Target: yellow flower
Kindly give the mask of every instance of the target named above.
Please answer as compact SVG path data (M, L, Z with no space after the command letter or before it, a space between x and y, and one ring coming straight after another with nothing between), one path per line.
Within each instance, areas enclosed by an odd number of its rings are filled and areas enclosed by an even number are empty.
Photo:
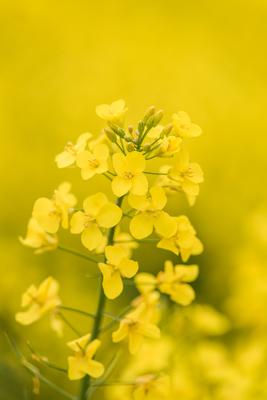
M151 374L140 376L136 379L135 386L133 393L133 400L160 400L168 398L170 390L170 379L167 375L163 374L159 375Z
M40 254L46 251L52 250L56 248L58 244L58 240L56 235L47 233L38 223L34 218L31 218L28 223L26 236L25 238L19 237L20 242L24 245L30 247L34 249L36 254Z
M181 137L182 138L192 138L200 136L202 132L201 128L197 125L191 122L190 118L187 113L184 112L184 111L180 111L172 115L173 130L177 136Z
M48 277L38 288L34 285L31 285L23 295L21 305L23 308L27 308L27 310L20 312L16 313L16 321L24 325L29 325L38 320L44 315L54 310L61 302L59 298L58 293L59 286L57 281L53 277Z
M174 181L177 186L177 189L183 191L186 195L190 205L194 204L195 200L199 193L199 184L203 182L203 173L201 167L196 163L190 163L188 153L182 151L176 161L173 167L169 170L168 175L170 179Z
M107 196L103 193L99 192L85 199L83 203L83 207L84 211L79 211L73 214L70 222L71 228L71 233L78 234L82 233L81 240L84 246L91 251L100 246L103 240L103 235L100 228L110 228L118 224L122 216L122 211L118 206L108 201Z
M170 156L180 151L181 147L182 139L179 137L178 137L171 135L172 136L168 136L163 139L161 144L159 148L159 156Z
M88 140L92 137L92 133L85 133L81 135L80 135L75 145L71 142L68 142L65 147L64 151L58 154L55 158L58 168L64 168L73 165L76 161L78 154L84 150L87 144Z
M110 105L104 104L100 105L96 107L96 114L102 119L108 122L110 122L121 126L123 123L125 114L128 110L125 105L125 101L123 100L117 100Z
M67 344L74 352L73 356L68 357L68 376L70 380L78 380L82 378L87 375L96 378L100 377L104 372L104 368L103 364L93 359L94 356L101 344L100 340L96 339L90 342L90 333L76 340L72 341Z
M144 308L143 318L147 321L151 323L156 324L159 322L161 316L160 303L160 293L157 291L151 291L149 292L147 291L135 298L131 303L131 305L135 308L136 308L142 305Z
M177 303L183 305L189 305L193 301L195 297L195 293L192 287L186 283L194 281L198 275L198 265L186 265L188 266L180 265L175 265L174 267L171 261L165 261L164 271L160 271L157 277L158 283L158 287L161 292L169 295L172 300Z
M164 237L171 237L176 232L176 220L167 214L163 209L167 202L167 198L163 189L158 186L153 186L149 192L149 196L139 196L130 194L128 198L129 205L139 211L137 213L132 219L130 223L130 231L133 236L138 239L142 239L148 236L152 233L154 228L158 234Z
M52 199L44 198L39 198L34 204L32 216L39 224L44 230L50 233L56 233L58 230L61 222L62 227L66 229L68 228L69 210L74 207L77 201L74 195L69 192L72 185L68 182L64 182L55 190L54 195Z
M128 278L132 278L136 274L138 270L138 262L134 261L127 258L127 252L122 248L114 246L107 246L105 249L106 263L99 263L98 265L103 275L103 287L105 295L110 299L113 299L119 296L123 290L123 284L122 277Z
M77 157L77 166L81 168L81 175L84 180L92 178L95 174L102 174L108 170L108 164L109 150L107 145L103 144L97 144L91 151L87 150L81 151Z
M117 331L113 332L112 337L113 342L118 343L128 337L129 343L129 350L131 354L136 354L141 347L145 338L151 338L158 339L160 336L160 331L157 326L146 321L144 317L145 306L141 305L133 311L125 315L125 316L120 323L120 325Z
M130 191L133 194L141 196L145 195L148 189L148 182L146 177L143 172L145 169L145 160L144 156L140 153L133 151L125 156L120 153L115 153L112 158L113 162L113 166L117 175L112 182L112 188L113 192L116 196L120 197L124 195Z
M200 254L203 250L203 246L200 240L196 236L196 232L189 220L186 216L180 216L176 218L177 224L177 228L175 233L172 237L168 238L164 238L160 240L156 247L160 248L165 249L170 251L177 255L181 255L182 260L185 262L188 260L191 255L196 255Z

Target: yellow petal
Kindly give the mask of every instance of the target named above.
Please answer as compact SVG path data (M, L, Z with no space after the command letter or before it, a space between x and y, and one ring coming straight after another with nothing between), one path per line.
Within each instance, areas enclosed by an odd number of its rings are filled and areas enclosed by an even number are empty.
M146 391L144 386L142 385L143 386L139 386L134 390L133 395L133 399L136 400L145 400L147 396L146 395Z
M189 305L194 299L195 297L195 293L193 289L190 285L186 284L181 284L177 285L176 289L172 291L171 295L171 299L177 303L182 305L185 306Z
M107 246L105 250L105 254L107 259L109 263L115 266L118 266L121 262L122 260L126 258L126 253L125 249L122 248L117 246Z
M169 238L174 235L177 229L177 222L175 218L170 216L165 212L161 211L157 216L154 221L154 225L156 230L159 235L164 237L165 238Z
M99 339L95 339L89 343L86 348L86 354L88 357L92 357L94 356L96 352L99 348L101 344L101 341Z
M83 203L83 207L85 211L85 213L91 216L96 217L102 208L108 201L107 197L104 193L100 192L97 193L86 198Z
M27 311L23 312L18 312L15 316L16 321L21 324L24 325L29 325L41 318L40 308L37 304L33 304Z
M125 260L122 260L118 267L120 272L122 276L128 278L132 278L137 273L139 266L138 267L138 262L131 260L127 259L123 259Z
M148 338L159 339L161 335L160 330L156 325L147 323L140 323L138 327L138 332L142 335Z
M149 205L149 201L146 196L141 196L133 195L131 192L128 197L128 202L131 207L135 209L140 211L144 211L148 209Z
M131 188L131 193L135 195L142 196L146 194L148 190L148 181L146 176L144 176L146 175L142 173L137 175L132 179Z
M73 356L69 357L68 358L68 376L70 380L78 380L84 377L85 375L85 374L81 369L81 365L80 360Z
M106 160L109 156L109 149L107 145L103 144L99 144L95 146L93 150L94 157L100 160Z
M115 299L116 298L122 293L123 289L123 284L120 273L117 269L117 271L111 266L107 264L101 263L98 264L98 265L103 275L103 289L105 294L107 298L111 299Z
M50 233L55 233L59 230L60 220L61 218L56 209L54 203L50 199L44 198L40 198L34 203L32 215L33 217L39 224L44 230Z
M89 340L91 336L92 335L88 334L67 343L67 346L71 349L76 352L80 352L81 349L85 349L87 344L88 344Z
M163 249L168 250L172 252L177 255L179 255L179 250L175 244L174 240L172 238L168 239L163 238L158 242L157 247Z
M127 160L127 167L128 171L133 173L134 174L138 174L142 173L145 169L146 163L144 156L139 152L134 151L132 152L127 154L126 158Z
M81 239L82 243L87 249L91 251L98 247L101 243L103 238L103 236L98 226L94 223L90 223L86 229L82 232Z
M122 210L116 205L112 203L108 202L101 208L96 218L97 222L101 227L106 228L110 228L116 225L120 222L122 215Z
M88 360L88 364L87 362L84 367L84 372L88 375L94 378L97 378L104 374L104 368L103 364L95 360Z
M71 233L75 234L79 234L84 230L85 224L85 216L84 212L80 211L77 211L72 215L70 223L70 229Z
M186 266L182 265L176 265L175 268L175 276L180 280L184 282L191 282L195 280L198 276L199 272L199 269L197 265L190 265Z
M130 227L129 225L131 235L137 239L141 239L145 238L150 235L153 231L153 227L154 221L152 216L144 213L141 213L135 216L134 216L130 223Z
M150 189L150 191L152 202L153 208L157 210L162 210L165 206L167 202L167 197L163 188L159 186L155 186Z
M119 326L118 330L114 331L112 334L112 341L115 343L117 343L125 339L127 336L129 332L129 325L124 321L122 321Z
M65 168L74 164L76 159L75 155L67 151L64 151L60 153L55 157L55 161L56 163L58 168Z
M119 176L116 176L112 181L112 190L114 194L118 197L120 197L128 193L132 186L132 181L129 179L125 179Z
M115 153L112 158L113 167L117 175L121 176L122 175L126 172L127 172L127 168L126 157L121 153Z

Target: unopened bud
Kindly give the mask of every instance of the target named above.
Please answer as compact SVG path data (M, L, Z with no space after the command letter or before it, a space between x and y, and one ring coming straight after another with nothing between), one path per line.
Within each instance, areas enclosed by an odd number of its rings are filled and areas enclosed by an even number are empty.
M145 125L144 121L142 119L141 121L139 121L138 125L138 129L137 129L136 133L138 136L138 134L143 132Z
M114 132L119 136L123 138L125 135L126 134L124 130L118 126L114 124L110 123L109 122L109 126L113 132Z
M161 138L165 137L163 136L168 136L172 130L173 126L171 123L167 125L163 128L163 129L161 133Z
M149 118L154 115L156 110L155 106L150 106L152 107L149 107L143 119L143 122L146 124Z
M125 136L124 139L126 142L132 142L133 140L134 139L130 136Z
M133 132L133 128L134 130L133 126L129 125L131 126L128 126L128 131L131 135Z
M110 129L109 128L105 128L104 131L107 137L111 142L115 143L117 140L116 134Z
M160 110L154 114L154 122L153 126L154 126L158 125L161 120L162 119L164 114L163 115L163 110Z
M128 152L131 152L135 150L135 147L133 143L128 143L126 147Z

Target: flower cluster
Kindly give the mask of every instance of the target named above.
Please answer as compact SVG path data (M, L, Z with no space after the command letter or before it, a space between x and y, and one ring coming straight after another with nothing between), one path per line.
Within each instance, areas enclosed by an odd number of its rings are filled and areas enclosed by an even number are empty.
M58 168L77 167L83 180L89 181L99 174L109 181L111 190L108 195L102 192L90 193L90 185L81 206L71 191L71 185L68 181L60 184L51 197L40 197L34 204L26 236L21 242L39 253L58 248L86 258L95 264L101 285L96 313L92 315L93 321L92 331L67 343L74 354L68 358L68 375L71 380L83 379L79 400L89 399L94 383L89 377L96 379L102 377L100 382L105 382L105 356L102 362L95 360L95 354L103 345L99 337L102 330L108 332L117 321L118 327L114 328L110 336L113 343L128 342L130 354L136 354L148 339L160 339L160 321L164 302L168 301L185 306L191 303L195 296L191 283L198 277L198 266L182 264L192 256L201 254L203 246L192 224L185 215L173 215L168 208L168 196L183 191L191 206L195 202L203 176L200 166L191 162L185 149L187 140L201 135L201 129L193 123L185 112L179 111L173 115L171 123L162 126L163 111L150 107L135 128L124 125L127 108L123 99L110 104L96 107L96 114L108 124L97 139L90 133L81 134L75 143L69 142L55 158ZM58 282L50 276L37 289L33 284L23 296L22 307L27 310L17 313L16 318L19 323L28 325L36 321L46 314L66 322L63 312L67 310L58 297ZM156 374L148 373L132 380L132 395L134 400L161 399L169 383L165 371ZM164 270L155 275L148 273L145 266L133 258L133 250L146 241L154 243L158 249L165 249L172 257L179 257L175 266L171 260L165 260ZM137 294L123 313L116 317L105 313L105 301L118 298L129 285L136 286ZM68 249L61 245L57 235L61 227L75 235L79 235L84 249L84 254ZM165 162L155 171L150 171L150 160L157 159ZM105 330L102 323L105 316L112 318L112 322ZM121 231L122 221L129 231ZM69 311L87 314L81 310L69 309ZM170 161L167 166L166 159Z

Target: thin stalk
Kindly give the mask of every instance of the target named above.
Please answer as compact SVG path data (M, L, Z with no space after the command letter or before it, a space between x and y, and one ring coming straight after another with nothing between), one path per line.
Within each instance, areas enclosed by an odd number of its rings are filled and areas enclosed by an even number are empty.
M103 290L102 283L103 277L100 283L100 289L98 303L97 311L96 311L94 323L91 338L90 336L90 341L92 341L98 337L101 329L101 325L103 317L104 307L105 309L106 298ZM87 394L91 384L91 380L89 375L87 375L83 378L80 389L79 400L89 400L90 394L87 398ZM108 241L107 245L113 245L114 241L115 230L115 226L109 230ZM117 199L116 203L120 208L123 200L123 196Z
M85 259L94 263L97 263L100 262L90 257L85 254L79 252L73 249L70 249L65 247L61 245L57 247L57 249L68 253L79 257Z
M80 332L70 323L62 313L58 312L58 314L57 314L68 327L79 337L82 336Z
M152 172L145 171L145 174L156 175L164 176L169 174L168 173L164 173Z

